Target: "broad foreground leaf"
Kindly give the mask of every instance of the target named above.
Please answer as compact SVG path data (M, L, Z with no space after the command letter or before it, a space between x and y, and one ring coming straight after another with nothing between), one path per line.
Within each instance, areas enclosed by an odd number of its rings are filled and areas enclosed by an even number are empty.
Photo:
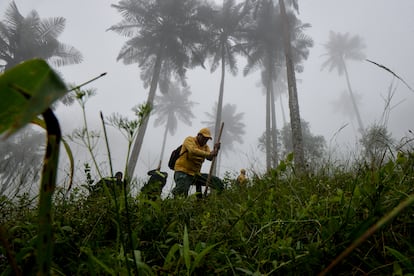
M0 75L0 134L8 130L10 134L32 121L37 116L42 113L56 100L62 96L67 92L66 86L60 78L50 67L45 61L38 59L34 59L22 63L16 66Z

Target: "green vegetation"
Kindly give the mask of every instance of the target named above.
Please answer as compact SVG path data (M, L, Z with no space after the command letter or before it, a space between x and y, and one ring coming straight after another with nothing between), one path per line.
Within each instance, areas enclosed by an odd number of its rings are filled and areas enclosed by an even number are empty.
M352 169L326 167L314 175L298 177L291 172L291 162L287 160L269 174L251 179L251 185L243 189L230 187L221 194L213 194L201 201L192 196L186 199L168 199L152 202L140 197L127 197L128 205L122 196L117 203L107 197L89 199L76 188L68 199L57 193L54 199L54 252L52 262L52 271L57 274L72 275L100 275L104 274L123 275L199 275L203 272L212 275L300 275L314 275L322 271L349 246L363 236L361 243L333 268L336 274L348 275L352 274L389 275L402 271L404 276L414 272L412 226L414 222L413 207L409 207L414 198L412 185L414 157L412 153L400 153L397 158L376 169L363 165L356 165ZM3 226L6 232L3 237L10 251L2 250L3 254L9 253L25 275L33 274L33 259L37 256L34 243L37 233L37 208L26 208L29 198L21 198L20 202L1 201ZM4 276L11 274L11 265L3 260L0 266ZM126 205L129 212L131 223L127 224ZM128 243L128 231L132 231L132 238ZM133 253L137 259L134 264ZM399 206L402 201L406 206ZM377 228L369 229L376 224Z

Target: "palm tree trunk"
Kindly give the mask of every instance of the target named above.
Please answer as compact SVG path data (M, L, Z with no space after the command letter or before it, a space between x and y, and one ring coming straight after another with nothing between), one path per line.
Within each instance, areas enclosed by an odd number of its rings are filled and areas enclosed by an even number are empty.
M144 137L150 116L150 113L143 118L142 123L139 128L137 136L135 140L134 144L128 164L127 168L126 175L127 180L131 180L133 175L143 142ZM151 82L151 85L146 104L152 110L154 100L161 69L162 61L162 49L160 49L155 62L154 70Z
M282 95L280 92L279 97L279 98L281 109L282 114L283 126L287 124L286 116L285 114L284 107L282 99Z
M267 80L266 95L266 135L265 133L266 139L266 168L268 172L271 168L271 151L272 153L271 146L271 138L270 121L271 117L270 110L270 97L269 80Z
M277 155L278 151L277 147L277 143L276 128L277 130L276 121L276 117L275 102L274 95L273 78L274 76L272 68L273 68L271 64L268 65L267 76L267 85L266 83L268 94L269 92L269 106L271 115L270 116L270 122L271 126L270 131L271 150L270 153L271 167L276 167L278 162L278 157Z
M356 115L360 133L362 134L364 132L364 128L360 114L351 86L350 80L345 61L343 60L342 60L347 84L348 88L348 90L351 100Z
M217 142L217 139L220 131L222 112L223 100L224 92L225 72L225 57L224 46L222 47L221 60L221 78L219 94L218 102L217 106L217 110L215 126L214 137L214 142ZM214 163L212 171L212 174L215 176L217 163Z
M305 170L305 165L303 143L303 139L302 135L300 113L297 93L296 80L292 57L291 45L291 41L285 6L284 4L284 0L279 0L279 4L282 17L283 27L284 48L286 61L287 75L288 79L289 97L289 101L290 117L292 132L292 139L295 165L298 171L301 172Z
M271 134L272 140L272 167L276 169L278 162L278 155L277 136L277 126L276 117L275 102L273 86L273 84L271 81L270 86L270 91L271 115L271 122L272 126L271 130L272 130Z

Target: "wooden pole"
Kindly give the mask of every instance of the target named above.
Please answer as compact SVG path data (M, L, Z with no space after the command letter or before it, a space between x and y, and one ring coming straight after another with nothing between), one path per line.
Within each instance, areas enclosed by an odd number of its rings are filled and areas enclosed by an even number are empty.
M211 178L215 165L216 157L213 157L210 169L206 183L206 187L204 192L204 196L206 196L208 191L209 184L211 180ZM222 122L219 134L217 140L216 142L215 140L214 146L216 143L220 143L220 141L224 125L224 122Z

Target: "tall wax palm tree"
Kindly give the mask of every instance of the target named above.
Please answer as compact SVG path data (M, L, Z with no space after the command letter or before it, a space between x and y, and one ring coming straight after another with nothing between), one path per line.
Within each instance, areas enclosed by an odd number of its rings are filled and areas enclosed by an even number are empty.
M329 41L325 45L327 59L322 65L321 70L329 66L329 72L336 69L340 76L345 74L346 81L350 98L354 109L358 124L360 133L363 133L364 127L360 114L358 106L352 89L347 68L346 61L349 60L354 60L359 61L365 59L365 56L363 52L365 45L363 42L362 38L356 35L351 37L348 33L342 34L331 31L329 35Z
M177 129L178 119L187 125L191 126L192 124L191 119L195 117L191 109L196 103L188 100L191 94L189 87L184 87L180 88L178 83L173 83L169 88L168 93L162 94L162 96L155 96L155 100L154 111L158 116L154 122L154 126L165 125L165 129L163 139L160 156L160 166L163 159L163 155L165 150L166 141L168 132L172 135L174 135Z
M303 141L302 134L296 84L295 69L300 59L295 59L295 54L297 58L301 57L291 48L295 45L294 40L300 38L301 28L292 28L292 22L290 18L295 19L294 24L296 21L296 16L288 16L285 5L285 0L278 0L279 7L279 11L281 15L281 26L273 25L274 31L279 31L282 35L283 47L288 80L290 117L292 130L292 137L294 148L295 163L299 170L305 168L304 159ZM273 6L273 0L247 0L245 1L254 3L255 7L254 9L255 13L262 7L270 2ZM294 10L298 11L298 0L287 0L288 8L293 7ZM267 130L266 138L267 148L266 152L269 152L270 142L270 134ZM266 163L268 168L270 165L270 158L267 153ZM305 46L305 51L308 46L296 44L296 46ZM270 95L266 97L270 99ZM268 127L271 124L267 123Z
M146 76L150 76L149 92L146 103L147 107L152 108L160 74L163 70L164 66L168 66L179 78L184 79L188 67L202 64L203 59L200 53L201 46L204 41L205 23L208 17L209 8L196 0L172 0L168 1L150 0L122 0L117 5L111 5L121 13L124 20L108 29L130 38L122 48L117 58L127 64L137 63ZM141 125L133 147L127 169L127 177L132 176L138 159L150 116L146 116Z
M222 120L222 114L224 90L226 67L232 75L237 75L237 67L236 56L240 49L239 44L245 21L249 11L248 6L242 3L236 5L234 0L223 0L223 4L221 9L215 11L214 15L211 19L209 42L206 47L208 53L211 57L211 72L214 72L220 65L221 69L221 77L218 100L217 113L215 118L216 120L214 127L215 139L216 142ZM218 163L214 163L215 166ZM213 168L213 174L215 169Z
M281 40L278 34L280 31L276 28L281 25L275 9L272 0L261 0L257 6L245 31L243 47L247 56L247 64L244 70L244 76L256 69L262 69L262 79L265 81L266 93L266 165L267 171L272 167L271 132L272 117L271 114L271 102L273 91L273 82L276 76L277 68L280 64L281 60Z
M297 81L295 72L303 72L304 68L302 62L308 58L309 54L309 48L313 46L313 39L303 32L312 25L301 22L290 9L287 13L284 6L284 0L279 0L279 7L281 12L283 31L283 40L285 59L286 73L281 72L277 75L283 77L287 83L289 100L290 122L292 136L293 150L295 157L295 163L300 171L305 169L305 152L303 138L302 126L298 102L297 87L296 85ZM298 10L298 5L296 0L291 0L287 2L295 9Z
M290 120L292 132L292 137L294 157L295 165L299 171L305 171L305 163L303 137L301 126L300 110L299 108L294 62L294 54L292 48L293 35L295 35L292 31L292 21L289 22L289 17L286 10L285 4L285 0L278 0L279 7L282 18L283 30L283 35L285 62L287 72L288 82L289 102ZM297 0L289 0L288 3L289 7L293 6L293 9L297 11L299 9Z
M222 153L227 154L234 150L234 143L236 142L242 145L243 141L242 137L245 133L245 125L243 122L244 113L236 113L236 104L227 104L223 106L222 114L223 120L225 124L221 138L221 148L219 156L219 164L220 162ZM206 121L201 122L206 125L210 128L213 128L215 124L215 120L218 106L216 102L212 113L205 112L208 120Z
M8 69L23 61L34 58L40 58L46 60L56 66L61 66L80 63L82 59L81 53L73 47L59 42L57 38L63 31L65 27L65 18L59 17L41 19L36 11L31 11L26 17L22 16L17 7L16 3L13 0L6 11L4 20L0 22L0 59L3 63L0 67L0 71Z

